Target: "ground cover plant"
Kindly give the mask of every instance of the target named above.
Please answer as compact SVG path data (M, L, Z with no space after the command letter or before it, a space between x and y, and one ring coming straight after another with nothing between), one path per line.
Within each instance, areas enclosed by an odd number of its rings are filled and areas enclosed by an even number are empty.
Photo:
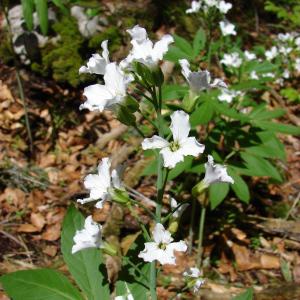
M177 10L171 6L171 12L194 25L194 31L189 33L179 26L175 32L170 18L170 30L160 29L159 37L154 39L149 31L131 19L127 28L122 20L116 32L100 15L106 10L91 1L24 1L17 8L3 3L4 33L12 60L6 62L17 80L20 100L16 101L6 85L1 83L1 93L5 147L2 153L3 162L1 174L3 218L1 235L24 248L26 259L16 271L6 256L3 263L4 274L0 279L4 293L13 299L217 299L221 296L227 299L276 299L277 295L291 299L299 294L299 220L297 216L299 196L297 176L299 120L295 113L299 108L297 80L299 76L300 33L295 31L277 32L273 39L264 44L258 41L250 43L241 27L230 22L236 8L229 2L208 0L185 3ZM12 220L17 224L17 232L32 235L32 241L47 241L42 252L51 258L33 266L34 258L23 239L6 231ZM60 61L60 69L51 73L54 80L66 78L70 85L82 84L78 90L49 81L49 87L33 74L40 68L47 70L58 64L46 63L49 58ZM35 62L26 44L19 46L18 38L31 33L40 44L42 58ZM31 107L25 99L28 92L34 97L44 94L44 103ZM100 48L88 58L79 49L85 45L93 51L96 40ZM22 73L25 66L34 79L32 84L38 93L31 92L30 83ZM289 172L291 157L295 157L295 168ZM6 113L7 108L14 112L21 110L18 116ZM63 43L68 48L60 60ZM82 101L73 101L82 90ZM111 18L113 11L111 2L107 7ZM7 136L14 130L18 130L13 139ZM158 10L161 6L154 1L151 5ZM51 37L50 26L58 34ZM30 223L18 224L29 217ZM113 55L120 48L119 43L123 43L120 53ZM288 284L279 286L282 279ZM262 290L273 282L270 289ZM15 151L23 153L13 157ZM48 72L38 73L49 77Z

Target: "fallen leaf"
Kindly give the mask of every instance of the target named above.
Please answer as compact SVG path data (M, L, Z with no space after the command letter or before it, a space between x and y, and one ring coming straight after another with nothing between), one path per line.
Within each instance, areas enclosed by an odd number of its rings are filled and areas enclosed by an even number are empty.
M46 231L42 234L42 239L49 241L54 241L59 239L61 230L61 224L59 223L58 223L51 225L47 226L47 227Z
M44 226L46 222L44 216L40 213L31 213L30 220L33 225L37 228L40 232Z
M20 232L31 233L35 232L39 232L40 230L38 228L31 224L21 224L18 229L17 231Z
M57 254L57 246L51 245L46 246L43 250L43 253L47 254L48 256L53 257Z
M279 269L280 267L280 258L277 256L269 254L262 254L260 258L261 268L268 269Z

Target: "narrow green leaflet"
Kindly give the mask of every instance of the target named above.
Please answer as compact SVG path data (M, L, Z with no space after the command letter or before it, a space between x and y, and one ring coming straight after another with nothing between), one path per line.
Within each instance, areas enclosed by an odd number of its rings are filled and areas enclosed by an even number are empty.
M214 113L214 106L212 102L213 101L204 101L200 106L196 108L194 112L191 114L190 119L191 126L194 127L197 125L203 124L207 124L212 118Z
M229 184L225 183L214 183L216 184L212 184L209 188L209 199L211 207L211 209L215 209L218 205L220 205L227 195L229 191Z
M29 31L32 31L33 29L33 21L34 5L34 1L32 0L23 0L21 1L22 5L23 14L26 24L26 25Z
M228 169L228 174L233 178L234 182L235 183L230 185L230 186L238 198L242 201L246 203L249 203L250 197L249 189L247 184L239 174L233 168L229 166L227 169Z
M194 56L194 52L193 48L189 42L185 39L175 34L173 35L175 44L178 48L189 56L193 57Z
M48 7L47 0L33 0L35 1L36 9L38 16L42 33L44 34L42 35L47 35L48 29Z
M254 296L253 290L254 289L250 288L248 289L244 292L233 298L232 300L253 300Z
M281 176L277 169L268 161L265 159L261 157L250 154L245 152L241 152L241 154L240 154L246 165L248 173L247 175L254 176L267 176L272 178L278 181L282 180Z
M200 51L204 49L206 42L206 36L205 32L201 27L197 32L193 41L193 52L194 56L196 56L200 54Z
M47 269L39 269L35 270L31 270L19 271L5 275L0 278L0 281L3 286L6 293L14 300L83 300L83 299L80 293L68 280L65 276L55 270Z
M89 300L109 300L110 298L109 284L106 280L105 271L105 267L103 263L101 250L93 248L80 251L74 254L70 253L74 243L73 241L73 237L76 231L83 228L84 224L84 217L72 204L69 208L64 220L61 241L62 253L70 272L81 289L87 296Z
M267 121L255 121L255 125L263 129L269 130L271 131L285 133L285 134L300 135L300 127L295 126L291 125L281 124L283 123L278 123Z

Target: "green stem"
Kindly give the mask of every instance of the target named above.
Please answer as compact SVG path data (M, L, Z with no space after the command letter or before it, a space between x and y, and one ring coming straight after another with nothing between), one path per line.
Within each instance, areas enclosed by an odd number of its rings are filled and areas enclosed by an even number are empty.
M199 225L198 245L198 251L197 266L200 270L202 264L203 246L203 237L205 221L206 211L206 206L202 206L201 211L201 213Z
M139 134L140 134L142 138L145 138L145 136L141 129L136 125L134 127Z
M138 274L146 280L147 283L148 279L145 275L135 264L130 261L130 259L125 256L125 258L123 255L123 258L124 262L129 264Z

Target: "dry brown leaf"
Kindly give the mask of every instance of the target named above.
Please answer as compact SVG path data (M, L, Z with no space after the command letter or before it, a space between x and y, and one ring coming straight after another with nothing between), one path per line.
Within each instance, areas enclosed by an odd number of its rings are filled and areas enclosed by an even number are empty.
M37 228L40 232L44 226L46 222L44 216L40 213L31 213L30 220L33 225Z
M0 291L0 300L10 300L10 298L4 294L5 293Z
M260 258L260 260L261 268L266 269L279 269L280 267L280 258L277 256L269 254L262 254Z
M54 241L59 239L61 230L61 225L60 223L56 223L56 224L48 226L47 227L46 231L42 234L42 239L49 241Z
M129 249L134 242L140 234L142 232L136 232L138 233L128 235L124 238L123 238L121 242L121 246L123 254L124 255L126 255Z
M40 230L38 228L31 224L21 224L18 229L17 231L19 232L30 233L39 232Z
M58 249L57 246L53 245L49 245L44 248L46 249L43 249L43 253L47 254L48 256L53 257L57 254Z

